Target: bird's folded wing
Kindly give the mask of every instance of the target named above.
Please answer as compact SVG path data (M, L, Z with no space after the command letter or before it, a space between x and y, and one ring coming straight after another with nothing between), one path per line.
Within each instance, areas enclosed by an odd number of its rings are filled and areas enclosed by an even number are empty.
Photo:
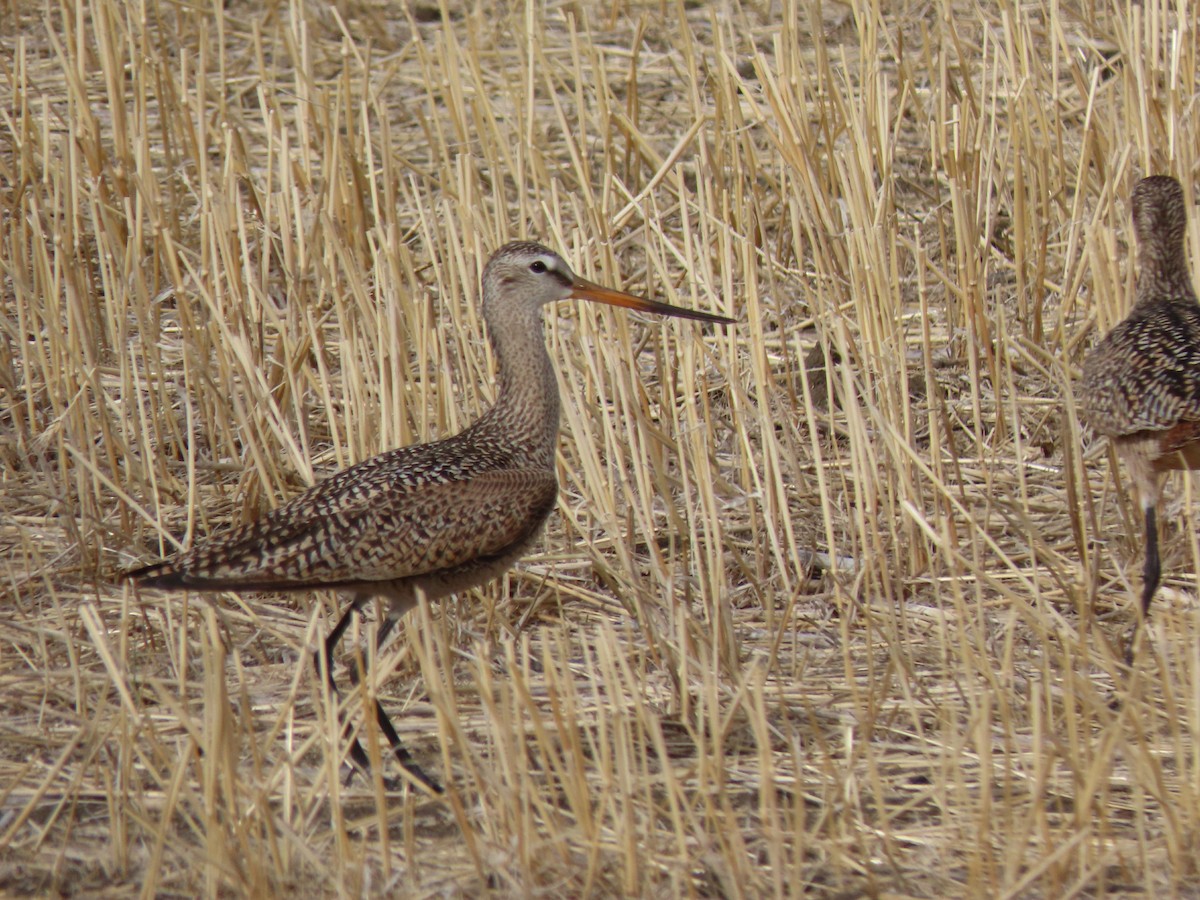
M342 531L345 544L354 546L358 559L353 563L353 575L364 580L383 580L447 571L467 564L480 563L505 555L513 546L523 544L538 530L556 502L557 483L553 473L542 470L510 470L473 476L469 480L424 486L412 495L399 494L380 498L380 502L357 517L361 538Z

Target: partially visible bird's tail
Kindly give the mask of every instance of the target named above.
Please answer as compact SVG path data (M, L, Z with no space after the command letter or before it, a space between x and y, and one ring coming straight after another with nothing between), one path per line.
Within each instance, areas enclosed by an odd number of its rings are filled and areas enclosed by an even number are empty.
M121 578L131 580L140 588L178 589L187 586L185 577L169 560L160 562L124 572Z

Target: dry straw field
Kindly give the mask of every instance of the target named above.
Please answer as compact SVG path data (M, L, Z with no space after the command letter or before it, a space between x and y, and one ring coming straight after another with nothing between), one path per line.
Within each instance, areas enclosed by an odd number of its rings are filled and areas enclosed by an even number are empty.
M766 2L456 3L449 0L0 0L0 893L264 896L1010 897L1193 896L1200 890L1200 637L1195 599L1200 558L1191 480L1174 478L1164 512L1164 587L1133 671L1121 662L1140 580L1140 523L1105 445L1078 427L1071 392L1084 351L1123 314L1131 281L1128 191L1144 173L1177 174L1192 201L1199 149L1197 32L1183 2ZM375 755L383 753L361 703L377 693L421 764L447 781L443 798L393 783L394 762L347 781L338 710L308 662L342 603L335 595L136 594L119 573L275 506L332 471L389 447L453 433L489 405L496 387L476 297L481 265L493 248L517 236L548 242L590 279L739 319L729 330L564 304L547 317L564 403L559 505L537 550L498 583L413 614L365 684L339 701ZM374 626L369 614L338 661L348 667Z

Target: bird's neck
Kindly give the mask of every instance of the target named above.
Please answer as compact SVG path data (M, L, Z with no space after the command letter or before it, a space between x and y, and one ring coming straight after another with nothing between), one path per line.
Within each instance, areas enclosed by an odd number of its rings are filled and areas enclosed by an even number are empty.
M559 397L556 376L545 343L540 310L510 310L500 317L488 317L489 334L498 364L498 392L495 404L475 425L489 432L491 441L497 446L502 446L517 459L537 468L553 469L559 421Z
M1155 302L1167 297L1179 300L1195 299L1193 284L1183 253L1169 254L1143 261L1139 271L1136 289L1136 302L1140 303L1144 301Z

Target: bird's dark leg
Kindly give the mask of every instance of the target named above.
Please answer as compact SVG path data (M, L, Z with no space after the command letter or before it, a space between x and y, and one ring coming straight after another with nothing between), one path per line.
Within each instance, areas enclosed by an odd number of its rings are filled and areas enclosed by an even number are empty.
M388 741L400 765L419 781L435 793L443 793L443 788L437 781L423 771L404 746L381 702L376 698L375 703L377 723ZM375 644L376 656L398 620L389 612L378 626Z
M358 612L369 596L364 594L356 594L337 623L328 635L324 643L324 654L327 676L331 687L337 688L333 676L333 655L335 647L348 627L354 614ZM317 662L319 669L319 658Z
M334 650L348 627L355 613L359 611L370 595L357 593L337 623L326 638L323 649L314 654L314 661L320 674L323 656L326 679L331 689L336 693L337 687L333 672L334 663L333 658ZM436 793L443 793L443 788L420 768L403 745L380 701L376 698L375 703L377 721L400 765L417 780ZM350 746L350 757L355 766L365 772L370 772L369 756L356 736ZM376 641L377 649L394 626L395 620L388 616L380 626Z
M1133 628L1126 654L1126 663L1132 665L1135 645L1140 632L1148 619L1152 600L1160 580L1161 566L1158 544L1158 531L1155 505L1145 506L1145 557L1143 573L1143 590L1141 600L1141 612Z
M384 617L377 630L375 645L376 651L380 650L398 621L398 616L391 615L389 610L389 614Z
M1156 510L1154 506L1148 506L1145 510L1145 526L1146 530L1145 557L1143 577L1142 610L1142 618L1147 620L1149 613L1152 599L1159 583L1161 572L1160 556L1158 546L1158 529L1156 519Z
M337 694L337 687L334 675L334 650L350 623L354 614L358 611L367 599L367 595L360 594L355 596L325 640L322 649L314 652L314 664L320 677L324 677L333 693ZM350 746L350 758L357 767L365 772L369 770L369 757L356 737Z

